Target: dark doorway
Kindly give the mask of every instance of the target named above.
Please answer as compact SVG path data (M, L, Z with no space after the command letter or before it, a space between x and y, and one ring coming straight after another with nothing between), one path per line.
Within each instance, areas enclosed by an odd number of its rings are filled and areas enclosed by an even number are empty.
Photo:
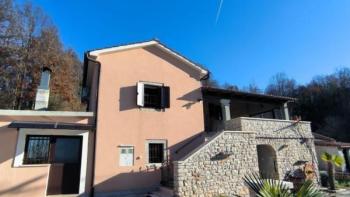
M278 170L276 153L272 146L268 145L257 145L258 160L259 170L261 178L266 179L279 179Z
M52 136L50 147L50 167L48 183L47 191L47 195L64 194L79 194L80 174L81 162L82 136Z
M222 109L220 104L212 103L208 103L208 114L206 124L207 131L217 131L221 130L223 126L223 122Z

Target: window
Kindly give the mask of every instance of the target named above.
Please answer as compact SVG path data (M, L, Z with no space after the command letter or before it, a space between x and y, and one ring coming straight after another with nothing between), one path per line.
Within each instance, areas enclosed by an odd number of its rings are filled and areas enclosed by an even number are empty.
M149 163L162 163L164 160L164 144L160 143L150 143L149 146Z
M27 135L26 138L26 142L24 152L23 164L38 164L59 163L79 163L81 159L81 137L69 136L49 136L31 135Z
M49 162L49 157L50 141L50 137L46 136L27 136L25 150L25 156L23 162L25 164L45 164Z
M138 82L137 85L137 105L141 107L151 108L160 109L169 108L170 106L170 88L161 84L151 83L142 82Z
M153 108L161 108L161 91L162 87L161 86L145 85L144 86L144 107Z
M164 140L150 140L147 142L148 156L148 163L151 164L162 163L165 161L166 155L166 141Z
M134 147L130 146L123 146L121 147L120 148L120 152L119 165L122 166L133 166L134 152Z

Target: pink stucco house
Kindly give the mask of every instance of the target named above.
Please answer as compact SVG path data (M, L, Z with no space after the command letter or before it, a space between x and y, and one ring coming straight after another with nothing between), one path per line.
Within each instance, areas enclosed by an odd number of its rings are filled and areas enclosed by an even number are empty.
M76 196L126 196L149 193L158 190L161 185L169 187L178 196L216 196L204 191L208 189L226 194L240 193L243 197L248 195L241 179L249 171L257 171L267 178L285 179L286 175L307 162L318 163L314 156L313 138L308 122L290 120L287 103L295 101L291 98L250 93L206 87L205 83L209 76L209 71L156 40L88 51L84 58L83 102L89 103L87 112L27 111L0 110L0 196L47 196L65 194ZM207 185L209 178L220 184L220 179L215 178L218 174L206 165L224 165L235 153L229 166L236 166L239 171L229 170L234 173L229 180L221 184L233 188L222 192L211 184ZM244 137L247 141L232 142L209 150L220 139L231 134ZM246 142L252 150L251 158L254 167L237 161L246 161L246 157L241 159L240 146ZM212 177L198 175L192 170L210 172ZM224 151L225 160L219 161L211 158L219 158ZM199 189L187 191L187 186ZM189 169L186 163L190 164L194 168ZM41 101L40 106L45 106L45 102ZM203 153L204 157L195 158ZM295 166L296 161L303 163ZM206 161L207 154L210 158Z

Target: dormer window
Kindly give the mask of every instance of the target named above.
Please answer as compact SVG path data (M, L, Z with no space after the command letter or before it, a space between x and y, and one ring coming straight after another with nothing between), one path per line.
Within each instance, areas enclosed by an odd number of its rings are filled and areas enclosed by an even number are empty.
M170 106L170 91L169 87L165 86L162 84L146 82L138 82L137 85L137 105L141 107L150 108L160 109L169 108Z

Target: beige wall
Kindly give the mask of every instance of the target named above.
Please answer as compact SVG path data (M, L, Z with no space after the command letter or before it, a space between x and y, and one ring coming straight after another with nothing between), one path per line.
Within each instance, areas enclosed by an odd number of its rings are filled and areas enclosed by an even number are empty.
M97 127L95 179L95 191L100 193L149 187L160 184L160 174L158 170L147 170L146 165L146 159L145 143L147 139L166 139L171 153L174 151L187 139L203 131L204 130L203 111L202 101L197 100L202 98L200 89L199 73L183 63L154 47L142 48L101 55L97 60L101 62L101 71L99 89L98 118ZM170 107L162 111L147 110L138 108L136 104L136 83L140 81L158 82L170 87ZM134 167L119 167L119 145L132 145L135 147L134 162Z
M13 164L16 152L16 149L18 133L17 129L8 128L8 124L15 120L17 121L21 121L59 122L66 122L75 123L73 122L87 123L88 120L85 118L63 117L53 117L15 116L0 116L0 196L31 196L36 197L45 196L49 167L48 165L40 165L30 166L14 167ZM89 190L88 184L86 190Z

